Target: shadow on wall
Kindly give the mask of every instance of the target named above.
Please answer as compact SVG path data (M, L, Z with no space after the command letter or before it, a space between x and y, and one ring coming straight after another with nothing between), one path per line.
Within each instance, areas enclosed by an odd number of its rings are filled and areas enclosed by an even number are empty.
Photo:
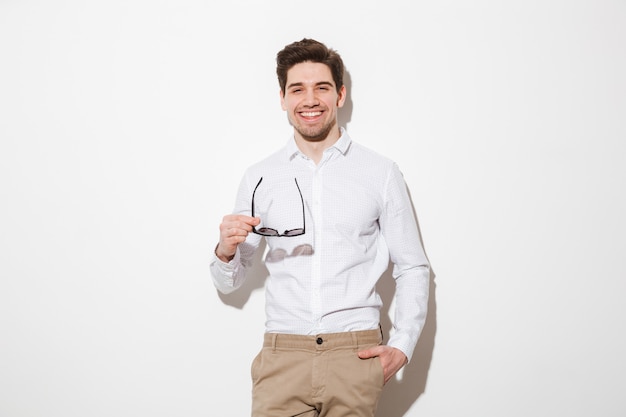
M350 73L346 70L344 73L344 77L343 81L347 91L346 98L343 106L338 112L338 124L343 127L347 129L347 125L350 123L352 115L353 109L353 103L351 98L352 84Z
M423 331L418 342L410 363L403 368L402 379L392 378L384 387L376 415L382 417L402 417L425 391L428 374L431 363L437 325L436 317L435 276L431 269L430 284L430 295L428 305L428 313ZM395 285L390 269L380 278L378 290L386 307L386 311L381 311L381 323L385 336L385 340L389 340L388 331L392 326L388 313L388 307L395 293Z

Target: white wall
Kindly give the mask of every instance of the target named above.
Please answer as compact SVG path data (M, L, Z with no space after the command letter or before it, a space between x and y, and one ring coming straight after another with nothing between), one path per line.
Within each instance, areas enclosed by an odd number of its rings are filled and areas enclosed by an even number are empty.
M380 417L626 416L626 373L625 243L626 136L626 3L622 1L332 1L304 2L285 1L36 1L0 0L0 413L1 417L242 416L249 414L249 363L259 347L263 323L263 266L258 266L251 283L238 294L220 298L210 282L207 259L217 240L220 218L232 209L235 188L246 166L286 142L290 129L279 105L274 56L286 43L312 36L339 50L349 70L350 103L342 118L354 139L396 160L405 174L435 274L430 316L414 360L405 370L402 380L390 382L380 406ZM386 300L393 292L386 280L382 287Z

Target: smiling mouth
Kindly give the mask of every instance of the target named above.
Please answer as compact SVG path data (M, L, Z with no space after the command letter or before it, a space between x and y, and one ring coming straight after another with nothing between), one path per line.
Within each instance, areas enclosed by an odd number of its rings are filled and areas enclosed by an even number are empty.
M309 111L307 112L300 112L300 115L303 117L308 118L312 118L320 116L323 113L320 111Z

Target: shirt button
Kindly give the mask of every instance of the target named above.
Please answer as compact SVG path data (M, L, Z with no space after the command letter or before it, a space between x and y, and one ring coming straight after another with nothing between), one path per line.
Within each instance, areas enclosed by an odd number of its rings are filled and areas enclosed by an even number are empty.
M319 336L316 340L316 342L319 346L320 345L323 343L323 339L320 337Z

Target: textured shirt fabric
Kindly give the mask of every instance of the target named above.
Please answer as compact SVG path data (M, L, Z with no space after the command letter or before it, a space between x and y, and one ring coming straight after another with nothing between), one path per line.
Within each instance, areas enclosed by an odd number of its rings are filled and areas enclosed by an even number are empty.
M410 359L424 324L427 310L430 270L422 245L407 188L399 168L393 161L353 141L342 127L342 136L333 146L325 150L321 161L317 164L300 152L292 136L284 148L248 168L244 174L237 193L234 213L251 215L253 190L255 215L261 219L260 227L275 228L278 232L305 227L305 234L292 237L265 237L252 233L238 247L234 259L227 263L221 261L213 254L210 267L216 289L229 294L241 286L262 239L266 239L264 262L270 274L266 282L266 332L309 335L375 329L379 327L382 302L376 290L376 283L392 262L396 287L392 330L388 345L398 348Z

